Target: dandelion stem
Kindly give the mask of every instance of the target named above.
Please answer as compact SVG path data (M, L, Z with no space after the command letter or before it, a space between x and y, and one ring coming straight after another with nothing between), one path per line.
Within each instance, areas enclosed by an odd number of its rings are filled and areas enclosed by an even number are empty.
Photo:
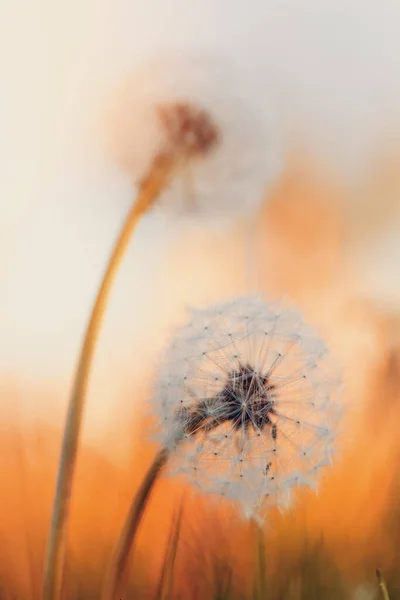
M376 573L380 589L381 589L381 593L383 600L390 600L389 594L388 591L385 580L384 579L383 574L381 569L376 569Z
M127 579L130 553L136 533L141 522L143 514L153 488L163 467L165 466L169 456L169 452L166 448L162 448L157 454L146 474L145 477L133 499L127 516L108 571L104 588L103 589L102 600L119 600Z
M256 539L257 562L256 569L255 592L255 598L258 600L264 600L266 595L265 574L266 562L264 533L257 520L253 518L251 520L252 527L254 531Z
M113 283L132 236L141 218L148 210L168 183L173 173L176 161L174 156L165 153L157 156L147 174L141 182L137 198L126 218L115 245L98 291L86 330L68 408L61 451L53 509L47 548L47 553L44 573L43 600L55 600L60 597L70 503L81 425L89 376L97 340Z

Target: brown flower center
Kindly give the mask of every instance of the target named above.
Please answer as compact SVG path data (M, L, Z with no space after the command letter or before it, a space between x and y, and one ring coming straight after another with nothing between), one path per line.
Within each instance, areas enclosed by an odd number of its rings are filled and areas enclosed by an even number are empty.
M225 385L221 392L212 397L199 400L195 406L185 407L178 410L177 417L186 434L193 434L202 431L210 431L227 422L232 423L234 430L247 430L251 427L256 433L267 427L271 430L272 439L277 439L277 425L271 418L276 416L274 393L275 387L269 380L268 376L258 373L249 365L240 365L239 368L230 372Z
M158 107L158 115L170 145L172 149L190 156L203 156L212 150L219 143L220 135L218 129L207 112L187 103L179 102L164 104Z

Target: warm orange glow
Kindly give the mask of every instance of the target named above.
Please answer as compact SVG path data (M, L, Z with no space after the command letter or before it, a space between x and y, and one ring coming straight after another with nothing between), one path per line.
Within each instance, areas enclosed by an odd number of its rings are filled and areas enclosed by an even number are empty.
M347 416L335 466L326 472L319 494L301 493L293 510L284 517L271 513L266 533L269 568L273 571L296 560L303 551L305 538L311 544L318 544L321 539L342 570L355 578L378 565L388 568L398 561L386 522L396 508L394 480L399 457L398 440L399 399L398 321L357 296L353 275L348 271L344 254L341 216L333 207L339 205L332 200L337 192L327 188L297 168L289 172L265 208L258 224L258 238L260 279L267 292L275 296L285 293L326 333L338 357L345 366ZM24 425L10 415L16 393L12 383L5 382L2 427L0 439L0 493L1 580L26 598L28 593L38 594L60 442L60 430L42 426ZM112 454L112 434L99 452L82 446L72 510L68 587L72 593L77 586L100 587L105 563L135 488L151 458L154 448L146 440L148 428L146 419L138 418L132 428L133 446L120 464L106 460L108 443ZM155 581L160 568L172 517L182 495L186 493L181 545L191 552L181 550L177 564L178 586L188 595L193 578L204 568L203 586L207 584L211 567L208 563L210 552L228 554L235 570L235 576L245 588L250 583L246 575L253 560L251 531L247 524L237 521L230 507L210 504L207 499L196 497L180 482L165 479L159 483L138 540L137 561ZM164 311L168 321L179 312L174 306L174 299L185 297L190 302L245 289L246 279L243 273L243 227L230 237L200 235L192 244L187 238L184 257L179 247L171 256L168 277L177 278L183 271L192 269L192 279L180 278L176 287L165 299ZM196 270L196 260L221 262L213 271ZM147 387L139 385L141 405L145 408ZM193 287L193 268L199 277Z

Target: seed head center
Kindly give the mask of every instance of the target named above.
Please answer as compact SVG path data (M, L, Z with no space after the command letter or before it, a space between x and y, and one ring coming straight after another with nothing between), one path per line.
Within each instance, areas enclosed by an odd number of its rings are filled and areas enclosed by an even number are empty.
M273 433L275 427L272 418L276 414L275 403L272 394L274 387L267 377L255 371L250 365L240 365L238 369L231 371L228 375L224 388L214 396L200 401L185 412L181 412L179 416L185 418L185 430L194 433L198 431L209 431L216 428L224 423L232 422L234 430L251 428L258 432L266 426L270 426Z
M199 156L204 156L216 146L220 139L220 134L216 125L209 114L205 111L193 105L182 102L170 102L162 105L158 107L158 115L162 126L167 137L170 150L192 157Z

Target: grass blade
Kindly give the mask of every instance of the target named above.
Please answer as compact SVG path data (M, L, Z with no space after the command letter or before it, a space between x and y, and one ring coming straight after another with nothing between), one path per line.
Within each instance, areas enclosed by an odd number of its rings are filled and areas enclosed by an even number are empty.
M376 569L376 573L383 600L390 600L390 599L387 587L384 579L383 574L381 569Z

